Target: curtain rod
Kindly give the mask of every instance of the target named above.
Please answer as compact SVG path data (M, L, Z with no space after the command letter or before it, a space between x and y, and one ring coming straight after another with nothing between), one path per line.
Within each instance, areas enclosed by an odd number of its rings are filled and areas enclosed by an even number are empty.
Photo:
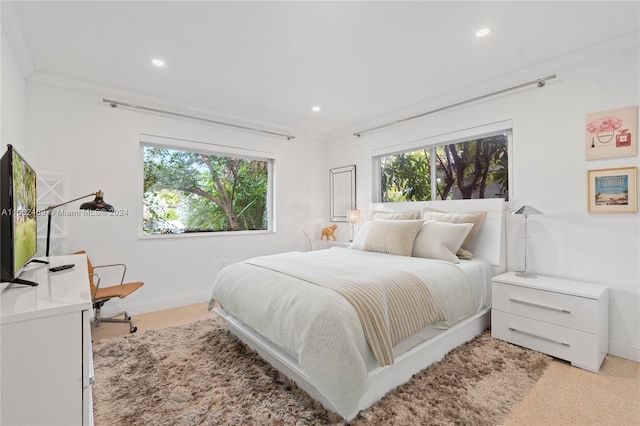
M552 74L552 75L533 80L528 82L519 84L505 89L483 95L446 106L442 107L419 114L367 129L353 133L353 136L360 137L362 134L394 125L402 123L451 108L483 99L534 84L535 84L539 87L543 87L546 83L546 80L548 80L556 78L556 74Z
M154 108L108 99L103 98L103 102L109 103L111 107L115 108L118 106L123 106L148 111L191 119L198 120L218 125L226 126L249 131L275 136L283 137L289 140L295 139L295 136L247 126L223 122L211 119L175 112Z

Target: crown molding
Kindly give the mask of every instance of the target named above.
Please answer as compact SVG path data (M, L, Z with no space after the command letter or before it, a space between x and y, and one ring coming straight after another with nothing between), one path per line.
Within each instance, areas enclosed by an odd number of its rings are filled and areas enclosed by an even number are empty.
M224 121L242 126L253 127L257 126L273 132L286 133L296 136L296 140L303 138L318 141L326 140L323 135L305 130L292 128L285 128L273 123L269 123L253 120L216 111L199 108L166 99L145 95L127 90L115 88L97 84L35 71L27 81L33 84L40 84L88 94L98 97L101 103L103 98L116 99L122 101L189 115L199 116L213 120ZM105 102L103 105L108 106Z
M558 72L560 78L562 69L590 61L615 52L631 49L638 49L640 45L640 31L636 31L551 59L544 62L470 86L419 103L395 110L343 128L325 134L325 139L329 141L349 136L356 140L366 138L353 138L354 133L363 129L374 127L415 115L469 98L473 98L511 85L538 78L542 75Z

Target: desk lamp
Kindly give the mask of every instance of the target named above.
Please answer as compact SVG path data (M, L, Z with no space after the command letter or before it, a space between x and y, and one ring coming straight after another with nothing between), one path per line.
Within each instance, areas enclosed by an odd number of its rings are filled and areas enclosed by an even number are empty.
M84 210L103 211L113 212L114 210L113 206L103 201L103 193L100 189L99 191L82 196L59 204L47 207L44 211L47 211L47 228L46 251L46 256L49 257L50 245L50 234L52 215L53 210L59 207L91 196L95 196L95 200L81 204L80 209Z

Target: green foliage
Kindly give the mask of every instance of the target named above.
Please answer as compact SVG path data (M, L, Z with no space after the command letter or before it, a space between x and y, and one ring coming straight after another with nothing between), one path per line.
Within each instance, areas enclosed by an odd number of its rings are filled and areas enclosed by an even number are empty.
M268 162L260 160L248 160L216 155L151 147L145 147L144 158L145 228L145 232L177 232L169 226L166 226L167 222L179 222L184 228L184 232L196 232L230 230L246 230L267 229Z
M429 200L431 191L430 158L430 152L425 149L416 151L389 156L381 158L381 165L382 171L381 176L382 202L421 201Z
M36 174L14 151L12 159L12 180L20 184L15 187L14 198L14 210L19 220L36 219L37 199L35 189Z
M14 236L15 250L14 267L17 271L30 257L36 250L37 240L36 236L37 230L37 218L36 175L35 173L14 151L12 159L12 178L14 182L13 193L12 219L15 223L15 232Z
M16 251L14 261L16 270L29 260L30 256L36 251L36 219L28 218L17 223L15 237Z
M437 179L435 190L437 199L484 198L508 198L508 147L507 136L503 134L452 144L448 144L433 148L381 157L381 197L383 202L396 201L419 201L431 199L431 167L435 167Z
M493 171L491 175L499 191L493 196L496 198L504 198L507 202L509 198L508 164L508 150L506 146L506 140L504 146L497 149L494 155L494 164Z

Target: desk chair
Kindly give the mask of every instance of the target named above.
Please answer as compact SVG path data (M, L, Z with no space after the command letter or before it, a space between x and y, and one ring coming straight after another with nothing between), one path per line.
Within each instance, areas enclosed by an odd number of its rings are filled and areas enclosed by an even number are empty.
M94 317L93 326L97 327L103 322L129 323L131 333L137 332L137 328L133 323L126 311L120 312L109 317L103 318L101 314L101 307L109 300L116 297L123 298L129 295L144 285L144 282L138 282L124 283L126 271L126 265L122 264L113 264L93 266L87 255L87 262L92 301L94 310ZM100 287L101 276L95 272L96 269L105 268L110 268L112 267L119 267L123 268L122 276L120 284L106 287ZM87 253L83 250L72 254L85 254ZM118 316L123 316L123 319L117 319Z

